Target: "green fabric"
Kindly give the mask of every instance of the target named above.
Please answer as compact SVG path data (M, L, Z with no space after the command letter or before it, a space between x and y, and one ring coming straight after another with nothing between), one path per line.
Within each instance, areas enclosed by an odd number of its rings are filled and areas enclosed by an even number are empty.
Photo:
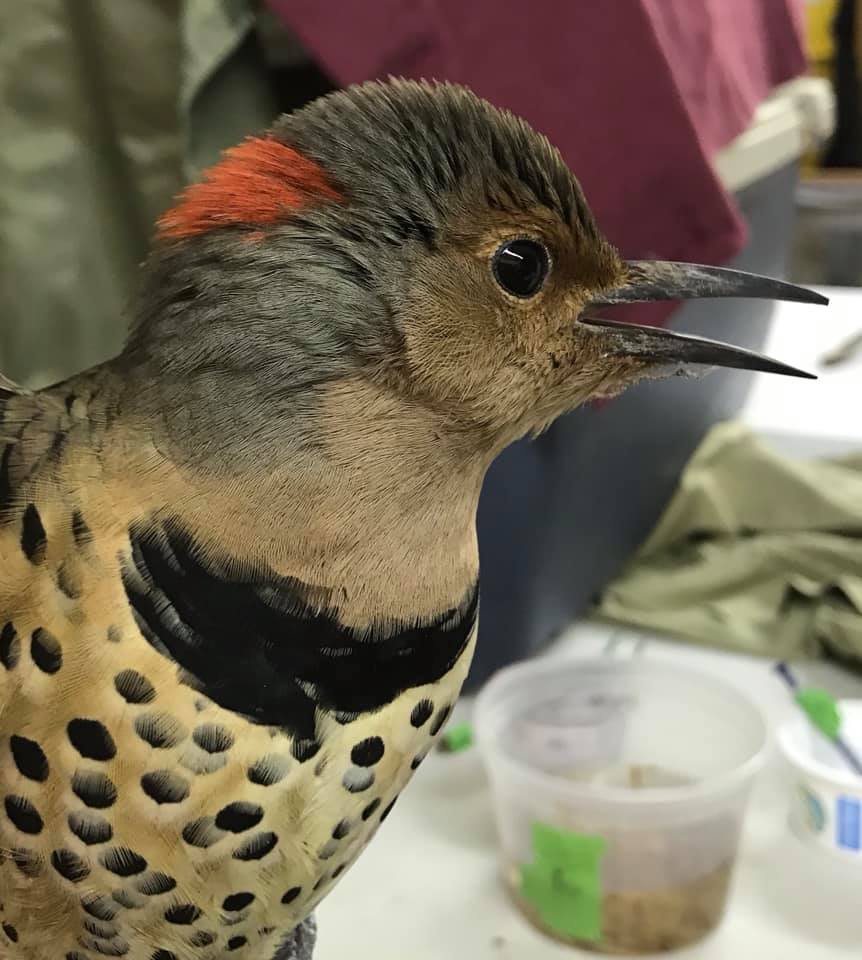
M840 460L801 461L782 457L739 423L723 423L710 432L685 470L678 490L656 528L620 578L607 589L598 607L599 618L664 633L692 642L782 659L820 655L825 651L862 662L862 454Z
M112 355L120 345L127 325L124 314L139 262L146 252L154 221L179 189L227 146L271 122L276 112L264 63L249 40L256 25L257 4L252 0L41 0L37 3L0 3L0 318L0 371L31 386L45 383Z

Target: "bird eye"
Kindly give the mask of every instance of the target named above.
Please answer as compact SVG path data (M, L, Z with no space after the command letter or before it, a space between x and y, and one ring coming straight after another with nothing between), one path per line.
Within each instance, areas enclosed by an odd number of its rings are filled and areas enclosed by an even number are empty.
M497 282L507 293L520 298L529 298L535 295L542 287L549 271L550 259L547 251L541 243L526 237L507 241L498 248L492 259L492 269Z

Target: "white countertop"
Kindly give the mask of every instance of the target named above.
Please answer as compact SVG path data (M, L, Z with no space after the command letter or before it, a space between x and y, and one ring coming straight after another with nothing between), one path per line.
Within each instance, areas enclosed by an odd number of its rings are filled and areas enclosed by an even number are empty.
M791 446L799 448L799 435L805 436L804 445L816 448L844 439L862 445L862 349L858 350L849 362L833 367L820 366L820 358L855 334L862 333L862 290L824 287L818 289L831 299L828 307L786 303L778 305L771 333L762 351L780 360L817 374L820 379L814 382L785 377L761 375L757 377L742 416L755 430L790 439ZM721 331L716 329L715 336L720 339Z
M368 850L318 910L320 933L316 960L552 960L594 956L555 943L534 930L511 904L499 879L491 799L477 751L471 750L458 755L431 754ZM862 957L862 865L843 866L809 853L789 834L786 825L789 791L781 761L773 752L753 795L728 913L719 930L701 944L672 955L683 960L848 960ZM862 327L862 292L829 290L834 304L827 309L782 304L766 353L822 374L818 383L761 376L746 407L745 420L789 447L801 448L793 433L806 433L802 449L826 452L849 445L862 446L862 351L851 364L820 372L818 357ZM641 656L673 659L724 677L756 698L774 727L796 710L765 661L671 644L654 637L642 637ZM574 626L552 651L591 656L604 651L613 629L588 623ZM805 670L807 682L824 686L837 696L862 696L862 681L821 663ZM637 635L623 635L617 651L626 656ZM460 703L455 719L469 715L470 701Z

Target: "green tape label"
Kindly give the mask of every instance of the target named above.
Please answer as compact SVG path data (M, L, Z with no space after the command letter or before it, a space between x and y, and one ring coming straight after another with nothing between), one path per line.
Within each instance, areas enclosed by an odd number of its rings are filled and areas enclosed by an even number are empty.
M841 727L841 719L839 709L835 700L826 691L815 688L805 688L796 692L796 699L798 703L808 716L813 725L823 733L828 739L833 740L838 737Z
M473 745L473 733L471 725L465 722L453 726L448 729L444 735L443 740L443 746L446 751L451 753L464 751Z
M606 849L606 842L602 837L584 835L563 831L541 823L534 823L531 828L534 863L521 866L521 894L535 907L543 921L552 930L568 937L595 942L602 937L602 894L600 876L600 865Z

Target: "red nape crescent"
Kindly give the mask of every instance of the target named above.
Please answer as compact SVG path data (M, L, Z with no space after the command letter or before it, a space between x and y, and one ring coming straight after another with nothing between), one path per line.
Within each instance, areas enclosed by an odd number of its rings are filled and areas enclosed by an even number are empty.
M322 201L340 201L343 197L328 181L321 167L292 148L274 139L256 137L226 151L221 161L205 172L203 181L191 185L182 192L175 207L165 213L158 222L158 237L169 239L187 238L219 227L244 225L258 227L273 224L288 218L292 212Z

